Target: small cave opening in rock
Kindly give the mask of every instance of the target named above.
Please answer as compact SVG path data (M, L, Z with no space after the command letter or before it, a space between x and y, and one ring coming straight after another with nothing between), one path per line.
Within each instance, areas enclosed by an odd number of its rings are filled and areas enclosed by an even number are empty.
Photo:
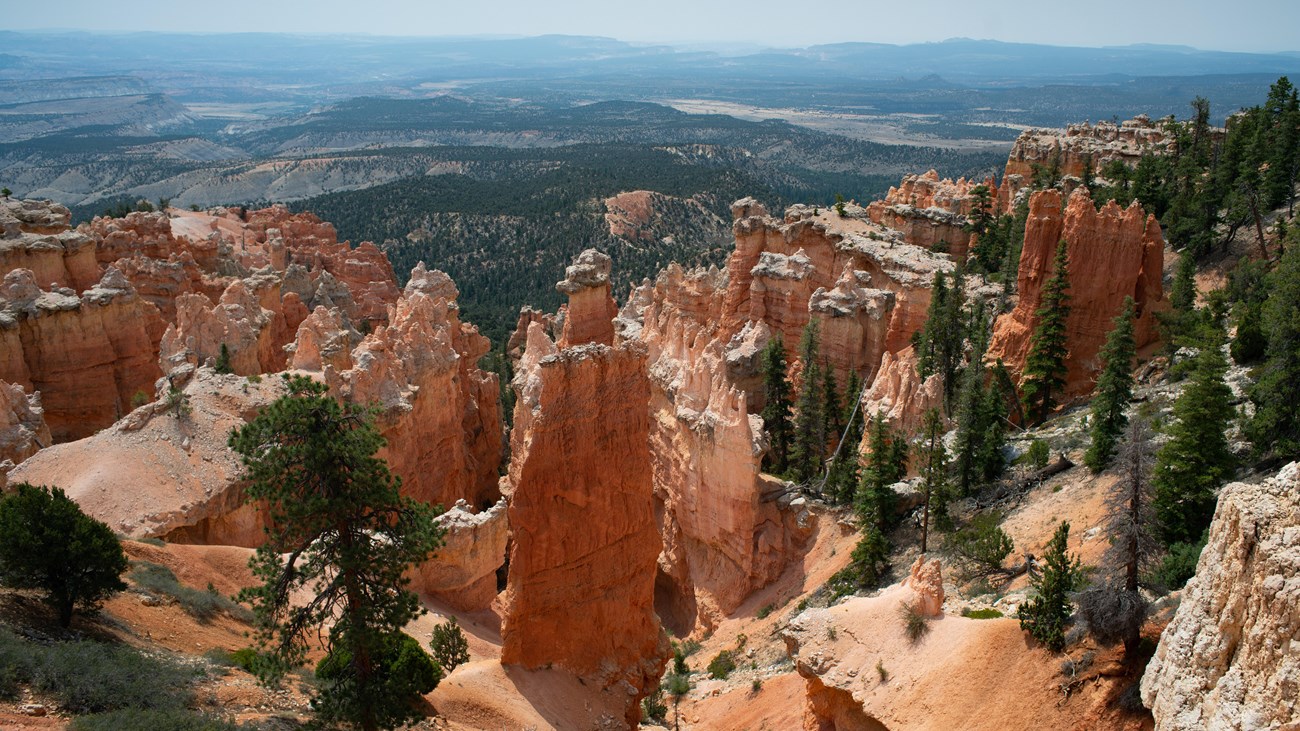
M655 610L665 628L677 637L687 637L695 627L698 611L693 591L690 586L682 586L660 568L656 573L654 592L654 602Z

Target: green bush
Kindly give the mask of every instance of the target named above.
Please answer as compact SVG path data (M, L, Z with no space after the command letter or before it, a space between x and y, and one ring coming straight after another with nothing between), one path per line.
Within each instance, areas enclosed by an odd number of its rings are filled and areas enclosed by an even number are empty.
M735 662L734 653L728 650L722 650L708 664L707 669L711 677L717 679L726 679L730 673L734 671L736 666Z
M665 721L667 714L668 708L664 698L664 691L663 686L659 686L646 697L642 701L642 713L645 718L659 722Z
M761 620L767 618L775 608L772 604L767 604L758 610L757 614L757 618Z
M151 709L182 710L190 700L189 682L197 674L194 670L164 659L146 655L132 648L89 641L62 643L47 647L23 642L10 634L0 645L0 672L12 682L28 682L34 690L54 696L62 710L77 714L98 713L127 709ZM13 650L22 645L22 656L15 658Z
M987 619L1000 618L1004 616L1002 612L994 608L974 609L967 608L962 611L962 616L973 619Z
M173 598L187 613L204 622L210 621L223 612L241 621L250 622L253 616L248 609L219 593L210 585L206 591L182 585L172 571L165 566L147 561L132 561L132 569L127 578L139 588L156 596Z
M431 649L434 657L445 672L449 673L459 665L468 662L470 658L467 640L455 617L451 617L448 622L434 628L431 637Z
M79 717L73 720L70 727L74 731L235 731L252 728L223 720L219 718L188 710L146 710L130 709Z
M377 664L377 681L380 687L366 690L372 698L383 699L373 707L380 716L376 720L383 728L394 727L419 715L413 707L422 695L435 689L443 675L442 669L414 638L400 631L382 638L382 651L372 658ZM355 723L356 699L362 691L357 685L351 655L346 648L348 644L336 642L334 651L319 662L316 668L316 677L329 687L312 702L318 717L328 726L331 722Z
M1024 457L1027 464L1034 470L1039 470L1046 467L1050 458L1050 448L1046 441L1039 439L1035 439L1031 443Z
M900 606L900 614L903 620L906 634L910 642L914 644L920 641L930 629L928 618L920 612L915 604L908 603Z
M950 535L946 541L946 547L958 556L962 574L965 578L970 579L991 575L1002 570L1002 562L1013 552L1013 542L1000 526L1001 516L993 511L975 515L966 526Z
M21 482L0 501L0 585L23 589L35 589L44 592L46 603L55 610L62 627L70 626L74 608L93 609L105 598L127 587L119 577L129 564L120 543L108 526L88 516L59 488L38 487Z
M1197 544L1179 543L1172 544L1159 566L1151 574L1147 583L1172 591L1181 589L1194 574L1201 553L1205 546L1205 536Z

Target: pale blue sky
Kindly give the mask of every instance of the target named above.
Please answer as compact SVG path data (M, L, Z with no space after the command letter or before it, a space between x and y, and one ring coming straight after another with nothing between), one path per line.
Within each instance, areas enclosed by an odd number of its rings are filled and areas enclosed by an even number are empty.
M685 42L718 41L793 46L850 41L901 43L936 41L958 36L1061 45L1097 46L1149 43L1189 45L1204 49L1264 52L1300 50L1300 3L1295 0L1085 0L1074 2L1055 0L887 0L735 0L723 3L717 0L456 0L226 0L197 3L186 0L4 0L0 28L11 30L60 28L213 32L254 31L404 35L538 34L555 33L608 36L637 42Z

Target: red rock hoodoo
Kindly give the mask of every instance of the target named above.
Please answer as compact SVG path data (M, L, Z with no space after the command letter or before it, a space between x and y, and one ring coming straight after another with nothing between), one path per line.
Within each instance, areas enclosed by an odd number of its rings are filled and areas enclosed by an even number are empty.
M1133 297L1137 305L1136 339L1139 349L1157 340L1155 314L1163 305L1162 272L1163 242L1158 222L1135 203L1124 210L1112 201L1098 211L1085 190L1075 190L1063 210L1061 192L1054 190L1038 191L1032 196L1017 280L1019 301L1013 310L997 319L988 358L1001 358L1014 375L1022 371L1040 306L1042 287L1051 274L1058 241L1066 240L1069 260L1070 314L1066 324L1069 348L1066 395L1079 397L1090 390L1100 366L1096 357L1126 296Z

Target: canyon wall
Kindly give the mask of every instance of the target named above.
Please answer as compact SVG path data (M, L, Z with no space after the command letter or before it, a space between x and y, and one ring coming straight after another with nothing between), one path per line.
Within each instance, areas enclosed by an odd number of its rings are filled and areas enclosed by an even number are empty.
M101 273L96 258L94 239L82 233L69 230L70 214L67 208L47 201L0 198L0 275L19 269L31 270L35 283L44 288L70 288L77 292L90 288L100 279Z
M1058 242L1067 241L1070 311L1066 324L1069 351L1066 397L1078 397L1090 392L1100 365L1097 356L1126 296L1133 297L1137 305L1136 339L1139 350L1158 339L1155 314L1166 306L1162 290L1163 240L1158 222L1135 202L1124 210L1112 201L1098 210L1084 190L1075 190L1063 209L1061 192L1052 189L1033 193L1017 278L1019 298L1014 310L997 318L988 358L1001 358L1015 376L1021 375L1041 306L1043 286L1051 275Z
M1292 729L1300 722L1300 554L1300 463L1293 463L1259 484L1235 483L1223 488L1195 574L1183 590L1182 600L1141 680L1142 701L1152 710L1157 731Z
M475 611L489 608L497 595L497 572L505 562L509 533L506 501L503 499L490 508L475 514L463 499L437 518L437 524L444 530L443 543L432 559L412 569L412 590L438 598L457 610Z
M44 413L39 392L28 394L21 385L0 382L0 465L7 461L15 465L53 442L52 436L44 418Z
M96 284L78 296L72 289L41 290L31 270L19 269L8 272L0 285L0 380L40 393L52 439L59 442L83 438L109 425L128 412L136 393L153 394L154 382L161 374L156 362L157 343L149 336L159 318L155 307L141 300L121 273L111 267Z

